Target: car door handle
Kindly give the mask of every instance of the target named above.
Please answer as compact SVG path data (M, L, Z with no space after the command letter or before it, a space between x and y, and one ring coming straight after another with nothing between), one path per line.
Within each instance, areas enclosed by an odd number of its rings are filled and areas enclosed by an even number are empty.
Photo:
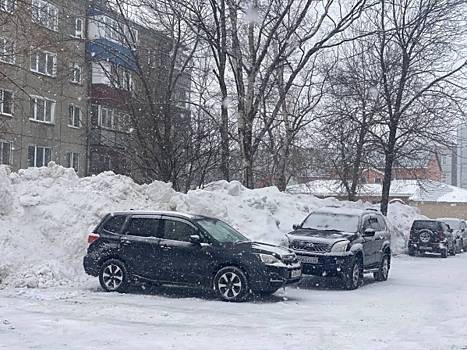
M123 239L122 241L121 239L121 244L124 245L130 245L131 243L131 241L129 240Z
M170 250L173 248L169 247L171 246L161 245L161 248L164 250Z

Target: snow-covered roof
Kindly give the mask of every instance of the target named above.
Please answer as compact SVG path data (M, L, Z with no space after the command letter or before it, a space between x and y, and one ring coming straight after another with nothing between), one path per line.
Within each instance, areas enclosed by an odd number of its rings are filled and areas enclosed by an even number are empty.
M357 216L362 214L362 213L367 210L363 208L356 208L336 207L322 207L318 209L314 212L321 213L338 214L342 215L351 216ZM371 210L374 211L376 210Z
M135 215L162 215L179 217L188 219L192 219L200 216L201 215L197 215L188 213L173 211L145 211L129 210L127 211L123 211L113 212L110 214L115 215L130 215L128 214Z
M391 184L390 197L403 197L413 201L422 202L443 202L454 203L467 202L467 190L459 187L449 185L439 182L427 180L393 180ZM291 193L306 193L321 197L346 196L345 190L339 180L316 180L303 184L290 186L287 190ZM361 184L357 191L359 197L376 197L381 196L382 190L382 184Z

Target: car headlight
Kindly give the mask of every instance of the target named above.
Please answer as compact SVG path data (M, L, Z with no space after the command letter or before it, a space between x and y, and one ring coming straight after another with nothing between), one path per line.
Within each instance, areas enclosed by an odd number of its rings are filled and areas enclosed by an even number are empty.
M275 265L282 264L281 260L272 255L264 254L259 254L259 256L262 262L267 265Z
M331 250L332 253L342 253L346 251L350 242L347 240L343 241L336 242L332 247Z

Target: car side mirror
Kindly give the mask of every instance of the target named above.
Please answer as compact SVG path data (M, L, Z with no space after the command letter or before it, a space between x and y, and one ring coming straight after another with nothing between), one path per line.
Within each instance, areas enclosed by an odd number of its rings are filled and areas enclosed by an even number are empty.
M373 228L368 228L364 231L363 236L364 237L374 237L376 232L375 231Z
M451 227L450 229L449 227L448 232L453 233L453 229Z
M198 245L201 243L201 237L199 235L195 234L194 235L190 235L190 243Z
M301 225L299 224L295 224L291 227L293 227L293 230L297 230L301 228Z

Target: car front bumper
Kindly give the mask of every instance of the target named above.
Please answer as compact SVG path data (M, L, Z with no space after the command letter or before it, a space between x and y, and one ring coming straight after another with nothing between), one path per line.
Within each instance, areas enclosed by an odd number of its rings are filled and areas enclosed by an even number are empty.
M302 261L303 270L303 274L310 275L320 276L325 277L333 277L340 276L347 271L350 267L353 260L353 255L349 253L349 254L336 255L324 254L301 254L296 252L298 259Z
M253 291L258 291L276 289L284 286L290 284L298 282L302 276L302 265L298 263L288 265L280 266L276 266L266 265L264 270L262 269L251 272L250 281L251 286L250 286Z

